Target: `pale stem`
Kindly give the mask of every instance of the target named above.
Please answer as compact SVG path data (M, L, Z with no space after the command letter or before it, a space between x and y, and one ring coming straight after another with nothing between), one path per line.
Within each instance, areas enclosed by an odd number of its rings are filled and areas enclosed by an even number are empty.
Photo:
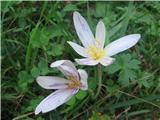
M102 84L102 65L100 64L98 64L98 87L96 95L95 96L95 100L99 95L101 90Z
M25 114L24 114L14 118L11 120L18 120L26 117L30 115L34 114L34 112L30 112Z

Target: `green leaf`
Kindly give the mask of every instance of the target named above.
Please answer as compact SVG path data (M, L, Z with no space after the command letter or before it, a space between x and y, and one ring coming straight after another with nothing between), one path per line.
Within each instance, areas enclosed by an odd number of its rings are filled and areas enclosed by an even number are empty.
M49 73L48 65L45 60L40 60L40 62L38 64L38 68L40 71L41 75L47 75L45 74Z
M108 36L108 40L109 39L117 33L120 29L121 27L122 29L122 23L120 23L114 27L110 30L109 30L108 34L107 38ZM106 46L108 43L108 41L106 41L105 44Z
M33 82L33 80L31 76L25 71L21 71L20 73L19 71L18 78L19 78L18 85L20 89L24 91L27 90L28 84L32 82Z
M83 91L80 90L76 95L76 98L80 100L82 100L87 94L87 92Z
M133 2L129 2L128 6L126 10L125 17L122 21L122 26L123 26L120 32L121 35L125 35L125 34L127 31L127 29L129 25L130 19L131 21L132 16L134 16L135 12L134 6Z
M131 55L129 54L121 54L120 58L123 62L123 64L125 64L129 62L130 62L131 58Z
M40 71L37 67L33 67L31 71L31 75L36 78L37 77L40 75Z
M128 83L132 80L134 80L133 82L135 81L134 79L136 78L136 72L134 72L140 68L139 65L140 63L141 62L136 59L133 59L131 55L129 54L121 54L121 55L116 57L116 59L115 63L112 64L107 71L111 74L116 73L114 72L119 72L118 77L119 83L126 86L130 84Z
M121 65L120 67L119 64L116 62L114 63L107 68L109 69L106 69L108 73L112 74L120 70L121 69Z
M1 99L4 100L15 100L16 98L16 94L6 93L4 94L2 94Z
M32 98L29 102L29 104L27 108L25 108L25 110L26 112L35 110L35 109L37 106L44 98L43 96L37 96L36 98Z
M128 64L128 67L132 69L139 69L139 67L140 61L139 61L135 59L131 60Z
M64 7L63 11L68 12L72 11L76 11L77 10L77 6L72 4L68 4Z
M2 12L8 12L10 7L14 6L16 4L21 3L17 1L2 1L1 4L1 8Z
M46 29L47 28L37 28L37 27L33 29L31 33L31 43L34 49L35 48L39 48L48 44L49 40L49 34Z
M47 50L47 54L50 55L54 56L58 56L63 54L63 45L62 45L55 43L54 43L50 49L48 46Z
M51 26L47 28L48 36L49 39L51 39L55 37L59 37L64 35L63 30L61 26L62 25L54 25L56 26Z
M103 2L96 2L96 9L95 16L98 17L104 17L106 12L106 4Z
M149 85L148 81L144 80L140 80L142 81L139 81L139 85L140 84L147 88L150 88L150 83Z
M139 72L140 76L138 80L137 81L140 87L144 87L143 86L146 88L150 88L151 87L153 83L152 84L153 80L153 74L152 73L144 72L140 72L140 74Z
M116 91L117 93L118 86L116 85L110 85L112 86L107 86L107 92L109 92L109 94L114 95L115 95Z
M130 70L124 70L119 73L119 78L118 79L121 84L125 86L128 86L129 85L129 81L136 78L135 73L134 71Z
M75 96L73 96L66 104L71 106L75 104L76 100Z

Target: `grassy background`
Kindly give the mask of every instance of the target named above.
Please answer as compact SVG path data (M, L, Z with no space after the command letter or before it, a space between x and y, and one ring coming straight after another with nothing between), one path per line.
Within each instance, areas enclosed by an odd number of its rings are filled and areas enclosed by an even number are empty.
M30 116L21 119L25 120L45 120L64 120L68 119L83 120L116 120L114 119L123 120L158 120L160 117L160 111L160 2L82 2L48 2L24 2L2 1L1 7L1 39L2 37L1 46L2 71L1 74L2 81L1 85L2 101L2 120L10 120L16 117L25 114ZM86 69L89 74L89 78L88 80L90 89L86 92L81 91L66 104L53 111L43 115L36 116L31 113L42 99L52 92L39 87L35 80L38 75L62 75L55 69L50 69L49 66L51 62L61 59L69 59L73 61L76 58L81 58L75 52L67 43L68 40L80 43L74 28L72 16L74 11L79 11L86 19L94 33L97 22L101 19L104 21L106 28L106 44L114 40L127 34L140 33L142 37L139 43L133 48L115 56L116 60L115 63L108 67L103 67L103 86L99 98L96 100L92 100L91 98L96 90L97 82L96 67L79 66L77 67Z

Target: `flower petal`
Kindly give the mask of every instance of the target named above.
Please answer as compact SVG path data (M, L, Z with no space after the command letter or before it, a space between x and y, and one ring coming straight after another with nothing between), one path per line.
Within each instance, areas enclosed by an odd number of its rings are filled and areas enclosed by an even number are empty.
M88 57L90 55L87 54L86 49L75 43L71 42L68 41L69 45L80 55L84 57Z
M55 109L69 100L75 93L73 95L73 92L75 92L75 89L61 89L59 90L58 90L54 92L44 99L36 108L35 113L36 115L40 113L40 112L45 113Z
M100 62L103 66L107 66L111 64L115 61L115 58L107 57L103 58Z
M91 66L95 65L99 63L99 61L96 61L89 58L84 58L82 59L75 59L76 62L80 65L87 65Z
M39 76L36 80L38 84L42 87L46 89L63 89L68 87L67 84L68 82L69 84L69 80L58 77L46 76Z
M73 63L69 60L61 60L53 62L50 66L53 67L57 67L67 78L71 76L73 76L78 79L76 80L79 80L78 72Z
M121 38L111 43L105 47L105 50L108 56L112 56L123 51L128 49L136 44L140 38L141 37L140 34L130 34L132 35L128 35Z
M87 84L88 75L86 71L82 69L78 69L78 70L80 76L80 80L82 84L82 87L79 89L83 90L87 90L88 88L88 82Z
M105 26L103 22L101 21L99 21L96 28L96 40L100 45L103 49L104 46L105 40Z
M89 45L94 44L95 40L93 35L90 29L88 24L84 18L79 14L81 13L75 12L73 14L73 19L75 28L80 40L81 40L82 43L84 47L88 47Z

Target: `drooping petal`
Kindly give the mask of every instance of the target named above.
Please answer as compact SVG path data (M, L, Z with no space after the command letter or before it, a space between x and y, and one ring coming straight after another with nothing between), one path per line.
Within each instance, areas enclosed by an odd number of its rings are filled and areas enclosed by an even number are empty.
M140 34L130 34L132 35L128 35L121 38L111 43L105 47L105 50L108 56L112 56L121 52L128 49L136 44L140 38L141 37Z
M69 80L62 78L58 77L46 76L39 76L36 80L38 84L42 87L46 89L63 89L69 87L67 85L69 82Z
M80 55L84 57L88 57L90 55L87 54L86 49L75 43L71 42L68 41L69 45Z
M96 28L96 34L95 38L96 36L96 41L101 47L102 49L104 47L105 39L105 26L103 22L101 21L99 21Z
M54 62L49 66L54 67L58 67L63 64L66 60L59 60Z
M35 113L36 115L40 113L40 112L45 113L55 109L69 100L75 93L75 89L62 89L58 90L54 92L44 99L36 108Z
M92 66L98 64L99 61L93 60L89 58L85 58L81 59L75 59L76 62L80 65L87 65Z
M88 24L84 18L79 14L81 13L75 12L73 14L73 19L75 28L79 38L81 41L84 47L88 47L90 45L94 44L95 40L93 35L90 29Z
M100 62L103 66L107 66L111 64L115 61L115 58L108 57L104 57Z
M88 75L86 71L82 69L78 69L79 74L80 76L80 80L82 84L82 87L79 89L86 90L88 89L88 82L87 84Z
M74 65L71 61L67 60L59 60L54 62L49 66L53 67L57 67L67 78L71 76L74 76L78 81L79 79L78 72Z

